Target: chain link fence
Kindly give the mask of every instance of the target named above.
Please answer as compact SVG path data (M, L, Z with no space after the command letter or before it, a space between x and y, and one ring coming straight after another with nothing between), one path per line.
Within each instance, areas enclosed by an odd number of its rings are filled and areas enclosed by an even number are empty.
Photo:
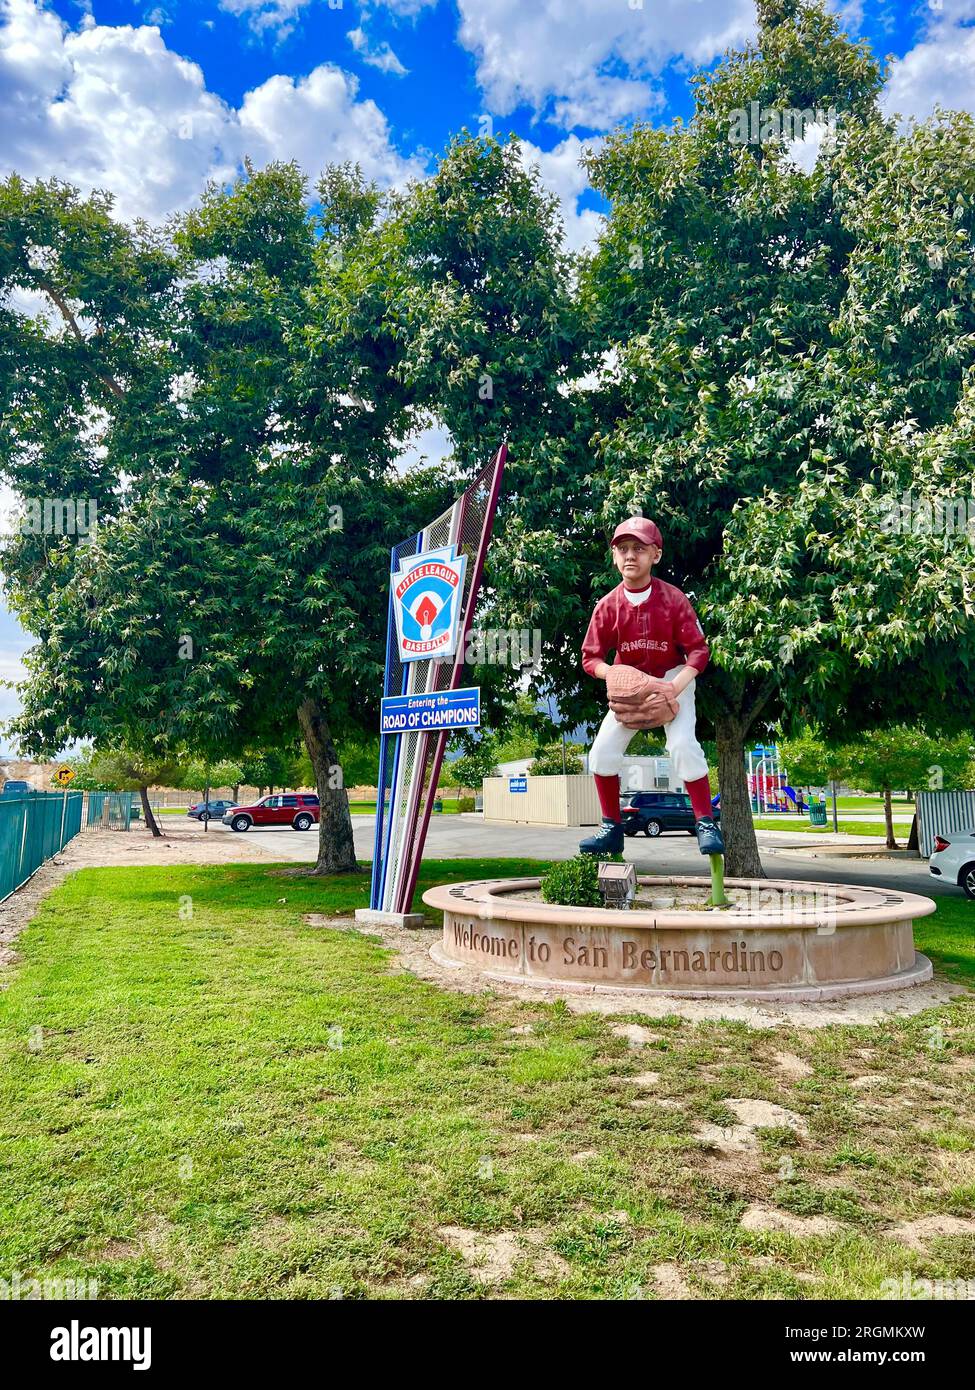
M7 897L31 877L42 864L56 854L81 830L84 794L80 792L37 792L21 797L0 797L0 902Z
M88 792L84 824L86 828L103 828L128 831L133 817L136 792Z

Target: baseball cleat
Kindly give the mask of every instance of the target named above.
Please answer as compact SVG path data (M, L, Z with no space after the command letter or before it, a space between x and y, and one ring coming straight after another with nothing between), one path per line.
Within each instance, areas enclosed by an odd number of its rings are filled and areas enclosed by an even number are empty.
M624 831L622 823L603 817L601 831L585 839L579 844L579 851L584 854L601 855L621 854L624 846Z
M695 826L700 851L702 855L724 854L724 841L719 827L711 817L706 817L697 820Z

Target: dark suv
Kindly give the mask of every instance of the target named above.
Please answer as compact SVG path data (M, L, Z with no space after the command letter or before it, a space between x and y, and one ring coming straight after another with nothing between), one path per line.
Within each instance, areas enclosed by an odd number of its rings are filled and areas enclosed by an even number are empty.
M627 803L622 810L624 831L627 836L636 836L641 830L649 837L654 838L666 831L685 831L693 835L695 831L695 818L690 799L687 793L655 791L634 793L627 798ZM720 822L720 811L714 810L712 814L716 822Z

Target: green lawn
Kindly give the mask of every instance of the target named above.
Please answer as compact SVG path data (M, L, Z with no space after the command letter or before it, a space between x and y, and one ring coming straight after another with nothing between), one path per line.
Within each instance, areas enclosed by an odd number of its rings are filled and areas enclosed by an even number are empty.
M95 1277L104 1297L653 1298L655 1266L670 1265L702 1296L746 1299L875 1296L884 1277L972 1278L975 1272L972 1238L946 1237L918 1253L881 1235L884 1226L930 1213L975 1216L975 1011L968 997L910 1020L869 1027L755 1032L739 1024L655 1020L642 1050L612 1034L620 1019L570 1013L564 1006L448 993L397 969L373 938L303 924L303 912L346 913L366 900L368 880L314 880L251 865L83 870L52 892L17 945L22 960L4 972L0 1011L0 1269L31 1277ZM757 1152L723 1161L693 1133L703 1123L728 1124L730 1097L762 1098L794 1110L809 1124L807 1139L777 1126L760 1131ZM918 925L918 944L954 974L975 979L974 907L958 897ZM837 1233L812 1237L748 1232L738 1222L753 1202L839 1221ZM519 1251L498 1283L479 1284L443 1228L474 1231L486 1250ZM422 883L533 871L532 861L427 861ZM807 1062L809 1075L791 1080L775 1060L783 1052ZM863 1072L876 1078L865 1091L848 1083Z
M884 812L884 799L880 796L841 796L837 798L838 810L851 810L865 812ZM893 796L892 801L892 807L895 813L899 810L913 816L915 809L915 803L906 798ZM831 811L832 805L832 799L827 793L827 804Z
M782 829L796 833L822 834L828 832L833 833L832 816L828 815L827 825L823 827L809 825L808 817L791 814L782 814L768 817L753 817L754 823L757 829L771 830ZM886 828L884 822L859 822L839 819L839 833L886 838ZM910 832L911 822L902 822L895 819L893 823L896 838L906 841Z

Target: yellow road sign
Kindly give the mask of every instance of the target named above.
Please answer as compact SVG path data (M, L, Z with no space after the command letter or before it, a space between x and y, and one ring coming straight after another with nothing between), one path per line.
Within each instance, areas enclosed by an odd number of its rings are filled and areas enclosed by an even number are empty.
M58 767L53 776L53 781L58 785L63 787L69 785L75 776L74 770L65 764Z

